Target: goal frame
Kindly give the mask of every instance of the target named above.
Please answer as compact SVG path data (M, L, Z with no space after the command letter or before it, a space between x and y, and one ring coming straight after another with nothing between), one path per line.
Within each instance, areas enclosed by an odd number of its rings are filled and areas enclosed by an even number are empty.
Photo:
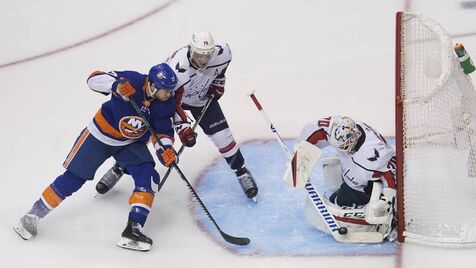
M448 50L440 50L443 59L448 59L448 61L442 59L442 68L438 83L435 86L433 91L421 97L424 102L429 101L443 91L441 89L457 89L459 96L470 97L470 101L465 102L465 107L476 107L475 102L475 94L474 87L469 76L458 73L454 68L457 61L453 51L452 50L451 39L441 26L427 17L407 12L397 12L396 17L395 58L395 132L396 164L397 198L396 197L398 229L398 242L410 241L416 243L441 247L476 247L476 222L472 217L468 228L468 222L460 225L455 225L453 221L449 226L461 227L464 232L464 236L458 237L449 237L428 235L428 233L420 235L413 232L414 226L407 231L408 238L405 235L405 229L406 225L405 218L405 188L405 180L404 176L405 168L408 168L408 163L405 165L405 154L414 149L412 143L408 143L410 138L418 137L420 136L409 136L411 132L406 133L403 131L410 131L405 120L409 120L408 112L417 110L406 110L405 105L408 101L415 103L407 87L412 91L416 91L413 87L409 87L414 81L411 76L407 77L408 73L407 68L416 65L411 65L405 66L407 58L412 52L405 47L404 40L407 31L404 27L405 20L415 16L423 22L422 26L433 31L438 37L448 48ZM470 122L476 122L476 109L470 111ZM433 134L426 137L437 137L444 138L444 132ZM408 211L412 211L409 215L414 216L413 206L409 206ZM414 194L413 190L407 194L413 196L409 200L414 200ZM475 147L470 138L471 153ZM457 211L459 203L452 207L453 211ZM406 184L415 186L414 181L410 180ZM475 190L475 184L472 180L469 185ZM472 133L475 133L476 125L472 125ZM475 167L473 162L470 170L474 172ZM470 204L476 204L476 199L473 198ZM414 155L410 154L406 157L414 159ZM468 213L467 206L461 211ZM455 87L454 81L458 81L458 87ZM414 177L415 173L412 173L413 180L420 177ZM442 226L441 220L436 222ZM446 222L443 222L443 226L446 226ZM461 80L466 82L460 84ZM405 97L410 99L405 101ZM468 175L469 176L476 179L476 177ZM406 55L407 50L410 54ZM410 221L415 220L411 217ZM444 94L448 94L446 90ZM403 117L407 114L407 118Z
M396 160L396 169L397 191L396 201L398 210L397 217L398 242L404 242L405 240L403 233L405 225L404 210L404 194L403 187L404 183L403 178L403 164L404 160L403 147L403 104L401 87L402 85L402 56L401 58L402 50L402 22L403 12L397 12L396 16L395 61L395 128Z

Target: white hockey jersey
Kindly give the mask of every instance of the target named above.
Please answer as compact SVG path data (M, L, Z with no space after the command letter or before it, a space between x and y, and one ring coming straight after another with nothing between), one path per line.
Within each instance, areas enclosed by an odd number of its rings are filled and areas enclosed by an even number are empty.
M207 92L209 87L216 78L220 75L224 75L228 66L232 58L230 47L225 43L216 43L214 53L207 66L204 70L200 70L191 65L188 55L188 47L184 47L174 52L172 56L167 59L166 63L173 68L178 78L178 82L175 88L175 95L179 97L182 96L180 102L190 106L199 107L204 106L207 100Z
M382 180L384 187L395 188L395 151L379 133L363 122L359 120L355 120L356 126L362 131L362 135L353 153L349 153L338 151L338 156L341 162L342 176L345 183L353 189L358 191L363 192L369 181ZM337 116L324 118L312 123L306 125L301 132L297 142L306 140L320 148L331 145L328 141L330 131L333 121Z

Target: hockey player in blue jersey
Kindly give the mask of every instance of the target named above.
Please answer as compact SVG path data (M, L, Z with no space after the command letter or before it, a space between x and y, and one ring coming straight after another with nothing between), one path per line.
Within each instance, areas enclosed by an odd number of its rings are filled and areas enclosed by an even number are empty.
M175 71L178 78L178 82L175 88L175 98L177 102L177 111L174 117L174 126L182 143L191 148L195 143L195 134L192 130L183 109L190 111L195 119L198 118L209 97L214 97L199 124L204 133L210 138L235 174L240 185L247 197L255 199L258 192L258 186L250 171L246 168L244 159L238 145L235 141L230 128L218 100L224 94L226 77L225 73L232 59L231 51L227 43L215 43L212 35L208 32L197 32L192 35L189 45L181 48L174 52L166 61ZM107 172L96 186L96 190L102 194L106 192L115 185L123 173L119 165L115 165Z
M141 232L150 211L154 197L154 192L151 187L153 182L159 184L160 176L154 168L155 163L147 147L147 142L152 139L158 158L163 165L168 166L172 165L176 157L173 147L173 135L172 118L175 112L175 101L172 97L177 78L173 70L166 64L162 63L151 68L148 75L143 74L133 71L95 72L90 75L87 81L88 86L94 91L107 95L111 94L111 98L103 104L92 120L80 134L63 164L66 171L55 179L43 192L40 197L14 227L15 231L26 241L37 234L39 221L55 208L65 199L81 188L86 181L93 179L96 171L103 162L110 157L114 157L120 167L134 178L135 187L129 199L130 209L127 225L121 236L118 246L130 249L145 251L149 250L152 244L152 240ZM139 116L130 103L131 98L139 105L146 119L155 129L163 147L159 146L155 138L151 136L143 119Z

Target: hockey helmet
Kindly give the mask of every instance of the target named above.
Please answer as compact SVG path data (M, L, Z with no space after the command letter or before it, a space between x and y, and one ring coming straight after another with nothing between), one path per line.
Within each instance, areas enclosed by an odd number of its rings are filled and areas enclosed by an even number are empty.
M190 60L192 64L197 65L194 67L202 68L206 67L206 66L213 55L215 47L214 39L210 33L205 31L194 32L189 45L190 49Z
M354 121L350 117L344 116L339 116L334 118L329 135L329 141L337 150L349 153L353 151L358 141L362 134L360 130L357 127Z
M175 87L177 83L177 77L175 73L170 66L164 63L162 63L152 67L149 72L149 81L154 85L156 90L161 89L173 90ZM156 92L150 92L154 94Z

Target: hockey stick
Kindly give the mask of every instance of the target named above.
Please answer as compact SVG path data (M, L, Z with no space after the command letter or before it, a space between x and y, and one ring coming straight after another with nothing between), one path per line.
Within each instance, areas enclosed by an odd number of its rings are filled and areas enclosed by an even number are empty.
M206 112L210 104L213 99L213 96L209 97L205 105L202 109L198 118L192 128L192 131L194 131L199 124L201 120ZM169 167L163 178L158 186L158 188L156 192L159 192L170 174L172 169L172 167ZM186 145L182 144L177 154L179 157L183 151Z
M336 221L334 216L330 213L321 197L319 193L309 179L305 185L305 188L309 197L325 223L335 240L339 242L354 243L378 243L383 241L383 236L381 233L373 232L348 232L347 227L340 227L339 223ZM252 100L255 105L274 134L279 144L290 160L294 157L293 156L288 149L268 116L252 90L248 95Z
M234 237L229 235L222 231L200 198L177 164L174 162L172 165L179 174L182 179L187 185L190 190L208 217L213 223L220 233L224 240L232 244L239 245L247 245L251 242L249 238L241 237ZM130 99L131 104L135 110L142 119L151 135L155 137L160 147L164 147L162 143L156 133L158 133L154 129L149 123L142 112L133 99Z

